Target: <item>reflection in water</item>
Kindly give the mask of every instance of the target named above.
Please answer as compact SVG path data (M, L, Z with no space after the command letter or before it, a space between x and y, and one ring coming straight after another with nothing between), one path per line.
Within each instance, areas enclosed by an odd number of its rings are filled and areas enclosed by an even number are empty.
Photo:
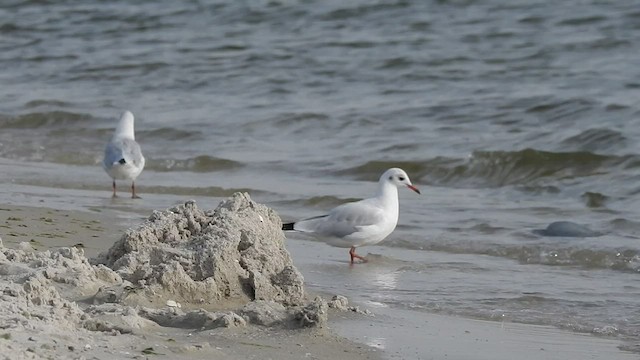
M367 338L365 342L368 346L378 349L384 350L386 347L386 338L380 337L374 337L372 338Z
M402 271L392 264L376 263L381 260L375 257L374 260L366 264L359 264L353 267L353 271L351 273L358 278L358 282L365 284L370 284L377 289L392 290L397 289L400 275ZM371 253L366 257L371 259Z
M388 305L382 302L369 300L370 301L366 301L365 303L367 307L372 307L383 308L388 307Z
M399 273L398 271L393 271L391 272L382 272L373 274L374 277L372 283L382 288L389 290L396 289L398 281Z

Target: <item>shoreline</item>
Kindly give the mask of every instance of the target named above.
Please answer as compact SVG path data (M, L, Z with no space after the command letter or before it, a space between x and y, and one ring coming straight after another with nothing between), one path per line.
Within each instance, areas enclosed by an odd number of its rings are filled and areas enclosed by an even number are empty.
M343 294L348 296L353 305L372 312L374 316L366 317L340 314L329 324L339 335L382 351L386 359L401 359L424 358L417 354L428 354L428 359L513 359L516 353L520 359L538 359L579 360L587 358L621 360L638 359L638 343L620 339L575 332L546 325L527 324L514 322L502 322L460 317L392 307L380 302L361 301L353 294ZM295 238L288 241L287 246L297 266L304 275L311 291L316 291L319 284L340 293L341 287L358 280L377 282L379 286L390 286L384 275L376 277L376 270L385 268L385 262L409 257L405 254L397 254L402 250L389 248L385 249L390 258L377 259L374 254L368 265L372 267L365 271L357 266L349 267L347 256L343 249L330 247L320 242ZM343 264L350 277L336 281L335 277ZM321 255L327 248L330 253L324 259Z
M549 326L479 320L451 316L388 308L375 308L373 319L349 318L334 323L333 328L339 335L381 350L386 359L463 359L486 360L510 360L516 358L526 360L572 360L595 359L628 360L637 359L639 354L621 349L621 340L603 338L588 334L573 333ZM393 319L402 319L401 325Z

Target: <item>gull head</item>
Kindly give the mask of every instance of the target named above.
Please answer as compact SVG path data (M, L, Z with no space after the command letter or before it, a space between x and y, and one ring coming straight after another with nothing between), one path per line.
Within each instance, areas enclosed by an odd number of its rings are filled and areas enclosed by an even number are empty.
M413 186L409 177L405 171L399 168L391 168L384 172L380 179L381 183L387 182L392 184L398 187L405 186L417 193L420 194L420 190L417 187Z

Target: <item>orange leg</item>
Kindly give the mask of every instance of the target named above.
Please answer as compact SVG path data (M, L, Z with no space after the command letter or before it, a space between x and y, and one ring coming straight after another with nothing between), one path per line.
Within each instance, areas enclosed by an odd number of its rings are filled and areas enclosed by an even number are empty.
M356 248L352 246L349 252L351 259L351 264L354 264L354 260L355 258L359 259L364 263L366 263L368 260L365 258L355 253Z

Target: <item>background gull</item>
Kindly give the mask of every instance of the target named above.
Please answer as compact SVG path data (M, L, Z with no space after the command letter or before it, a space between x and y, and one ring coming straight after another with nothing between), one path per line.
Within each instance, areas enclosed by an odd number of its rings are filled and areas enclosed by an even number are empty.
M420 195L420 191L412 183L404 170L397 168L391 168L384 172L379 180L378 190L375 197L341 205L331 210L327 214L306 219L293 223L283 224L283 230L293 230L311 234L325 240L331 245L339 247L350 247L350 255L352 265L356 257L366 263L365 258L355 253L355 249L360 246L377 244L391 234L397 225L399 214L398 186L406 186Z
M113 136L106 146L104 154L103 166L105 170L113 180L113 197L116 197L116 179L121 180L131 180L131 188L132 198L140 198L136 195L135 186L135 180L143 170L145 163L145 159L142 154L139 144L135 141L134 128L134 115L129 111L125 111L122 115L118 125Z

